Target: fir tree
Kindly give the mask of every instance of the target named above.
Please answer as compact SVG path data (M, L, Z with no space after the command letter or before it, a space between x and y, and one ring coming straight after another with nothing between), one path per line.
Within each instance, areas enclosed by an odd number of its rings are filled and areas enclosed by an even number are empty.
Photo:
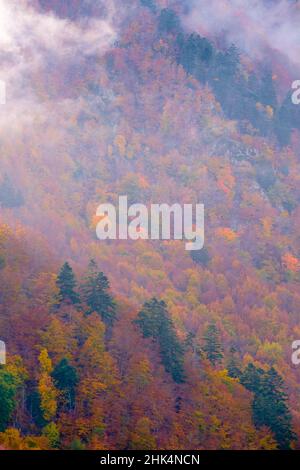
M233 347L231 347L230 350L230 355L227 367L228 373L229 376L233 378L239 378L241 374L241 369L239 368L239 364L238 359L236 355L236 349Z
M141 329L144 337L149 338L153 338L159 345L161 359L166 371L171 374L174 381L178 383L184 382L184 370L183 365L184 351L182 346L177 337L173 323L169 316L166 305L164 301L158 301L155 297L153 299L145 303L135 322Z
M75 291L77 284L73 270L71 266L66 262L62 267L59 273L56 283L59 290L58 298L60 306L64 302L74 304L74 305L80 303L80 299L79 294Z
M257 368L252 364L249 364L241 376L241 383L249 390L254 393L254 397L252 405L253 417L254 424L258 428L265 426L269 427L273 433L280 449L289 449L291 442L295 437L292 430L291 415L287 403L287 397L285 393L283 380L273 367L266 372L261 369Z
M177 60L184 68L188 74L194 75L197 79L203 83L207 82L208 67L212 59L214 50L210 42L205 38L203 38L197 34L190 34L187 38L183 35L178 35L177 40L177 47L178 51L177 56Z
M201 265L204 267L205 267L209 264L210 260L210 256L208 251L207 248L204 247L200 250L195 250L191 251L191 257L194 262L199 265Z
M173 32L180 32L181 29L179 17L177 15L173 10L169 9L162 9L158 21L158 28L160 32L170 33Z
M204 338L205 343L204 344L203 350L206 354L207 359L211 362L212 365L214 366L221 361L223 357L222 350L219 337L219 332L214 322L209 324L209 325L205 333Z
M156 11L156 6L154 0L140 0L140 1L142 5L143 6L149 8L154 14Z
M258 393L260 388L261 383L264 373L263 369L257 368L251 363L249 363L243 372L240 378L240 381L242 385L250 391L254 393Z
M260 93L259 100L262 104L271 106L274 109L278 108L277 107L277 99L276 90L275 90L273 77L272 70L268 69L266 69L263 74L261 82L261 88Z
M64 357L55 367L52 373L52 377L53 377L56 388L57 388L63 392L64 398L68 409L74 408L75 398L75 394L76 388L78 381L78 377L77 372L75 368L69 364L69 361Z
M253 416L254 422L257 427L268 426L274 434L280 449L289 449L291 442L295 437L295 436L292 430L291 415L287 403L287 395L285 394L283 381L281 377L273 367L263 375L258 391L255 395L253 402Z
M116 305L109 291L110 286L108 278L103 273L98 271L97 266L94 260L91 260L89 264L88 271L85 282L82 289L83 293L83 297L88 307L86 314L90 315L93 311L99 314L106 325L111 326L116 318Z

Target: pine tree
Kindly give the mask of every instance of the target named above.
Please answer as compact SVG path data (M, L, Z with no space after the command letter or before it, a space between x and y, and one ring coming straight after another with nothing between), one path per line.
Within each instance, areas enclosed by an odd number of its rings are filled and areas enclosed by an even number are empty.
M259 368L257 368L251 363L249 363L243 372L240 378L240 381L243 386L255 394L259 392L260 387L263 375L264 375L264 370Z
M282 378L273 367L263 375L258 392L256 394L253 401L253 417L255 425L259 427L264 426L268 426L274 434L280 449L289 449L291 442L295 437L295 436L292 430L291 415L287 403L287 396L284 390L284 384Z
M203 349L206 354L207 359L208 359L214 367L217 363L221 361L223 357L222 350L219 337L219 332L214 322L209 324L209 325L204 335L204 339L205 343Z
M195 250L191 251L191 257L194 262L199 265L201 265L204 267L205 267L209 264L210 260L210 256L208 251L207 248L204 247L200 250Z
M60 271L56 283L59 290L58 298L60 306L63 302L74 304L74 305L80 303L80 299L79 294L75 291L77 284L73 270L71 266L66 262L65 262Z
M65 402L68 409L72 409L74 407L75 399L75 394L76 388L78 381L78 376L77 372L75 368L69 364L69 361L64 357L55 367L51 375L54 381L56 388L63 392L63 397Z
M171 374L174 381L178 383L184 382L184 370L183 366L184 350L177 337L173 323L169 316L166 305L164 301L158 301L155 297L153 299L145 303L135 322L141 329L144 337L153 339L158 342L160 349L160 353L161 359L166 371Z
M94 260L91 260L89 264L88 271L85 282L82 289L83 293L83 297L88 307L87 315L90 315L93 311L99 314L106 325L111 326L116 318L116 306L112 297L108 291L109 291L110 286L108 278L103 273L98 271L97 266Z
M241 370L239 367L238 358L237 360L236 353L236 349L233 347L231 347L230 350L230 356L227 367L228 373L229 376L233 378L239 378L241 374Z
M181 31L181 27L179 18L175 12L173 10L169 9L162 9L160 15L158 19L158 28L160 32L167 32L165 33L177 32L177 33Z
M261 82L261 88L260 93L259 100L262 104L272 106L273 110L277 108L277 99L276 90L275 90L273 77L272 70L268 69L266 69L263 74Z
M287 397L284 391L284 384L282 378L273 367L267 372L261 369L257 368L252 364L248 364L240 379L241 383L249 390L254 393L254 397L252 405L253 417L254 424L258 428L265 426L269 427L273 433L280 449L289 449L291 442L295 437L292 430L291 417L287 402Z
M177 60L184 68L187 73L194 75L197 79L203 83L207 82L208 67L212 60L214 51L211 43L205 38L203 38L197 34L190 34L187 38L183 35L177 35L177 45L178 51L177 56Z
M156 6L154 0L140 0L143 7L144 6L148 8L154 13L156 12Z

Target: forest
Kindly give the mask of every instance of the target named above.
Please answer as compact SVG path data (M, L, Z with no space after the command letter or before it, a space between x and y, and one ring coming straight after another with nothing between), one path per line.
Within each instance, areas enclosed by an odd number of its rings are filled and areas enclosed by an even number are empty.
M300 367L292 363L292 342L300 339L300 107L292 103L292 89L298 70L283 53L266 47L266 57L254 57L224 34L214 35L202 18L198 29L192 30L187 21L188 1L173 0L76 1L36 0L19 2L0 0L0 14L17 25L4 31L8 37L0 43L3 79L8 82L6 104L0 106L0 339L6 343L7 362L0 366L0 448L10 450L174 450L275 450L300 449ZM183 240L98 240L96 232L99 203L111 203L117 207L121 195L127 195L128 204L205 204L205 243L201 250L187 251ZM299 19L300 5L293 1L288 7Z

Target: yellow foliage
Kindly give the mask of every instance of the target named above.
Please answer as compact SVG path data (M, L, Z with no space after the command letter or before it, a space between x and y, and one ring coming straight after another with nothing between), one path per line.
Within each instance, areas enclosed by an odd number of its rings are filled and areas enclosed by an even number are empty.
M52 363L52 362L48 354L47 349L43 348L40 353L39 358L40 368L42 373L51 374L52 370L53 370Z
M57 398L58 394L56 389L55 389L51 375L50 375L53 369L51 360L46 349L42 349L39 357L40 367L40 376L38 385L38 389L40 397L41 403L41 408L45 420L49 421L56 415L57 407Z
M46 437L42 437L30 436L22 437L19 430L14 428L7 428L5 432L0 433L0 444L3 445L6 450L48 450L48 441Z

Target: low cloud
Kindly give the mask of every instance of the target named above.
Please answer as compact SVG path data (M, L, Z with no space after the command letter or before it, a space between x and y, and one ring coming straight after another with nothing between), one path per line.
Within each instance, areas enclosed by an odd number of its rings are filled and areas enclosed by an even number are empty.
M74 21L56 16L53 12L45 12L37 10L28 0L0 0L0 79L6 83L7 95L7 104L0 111L1 126L8 124L16 127L20 118L30 119L36 112L40 113L43 105L40 100L39 79L42 87L46 87L45 75L50 85L56 81L60 68L66 75L64 82L73 75L67 69L80 71L85 62L89 58L101 57L112 45L116 38L116 31L113 24L114 10L114 3L110 1L104 17L87 18L83 21Z
M267 57L267 51L271 49L276 50L288 58L293 65L299 65L300 49L300 7L299 3L291 0L192 0L189 7L189 13L182 19L189 30L226 38L227 44L234 43L242 50L246 52L254 59L262 60Z

